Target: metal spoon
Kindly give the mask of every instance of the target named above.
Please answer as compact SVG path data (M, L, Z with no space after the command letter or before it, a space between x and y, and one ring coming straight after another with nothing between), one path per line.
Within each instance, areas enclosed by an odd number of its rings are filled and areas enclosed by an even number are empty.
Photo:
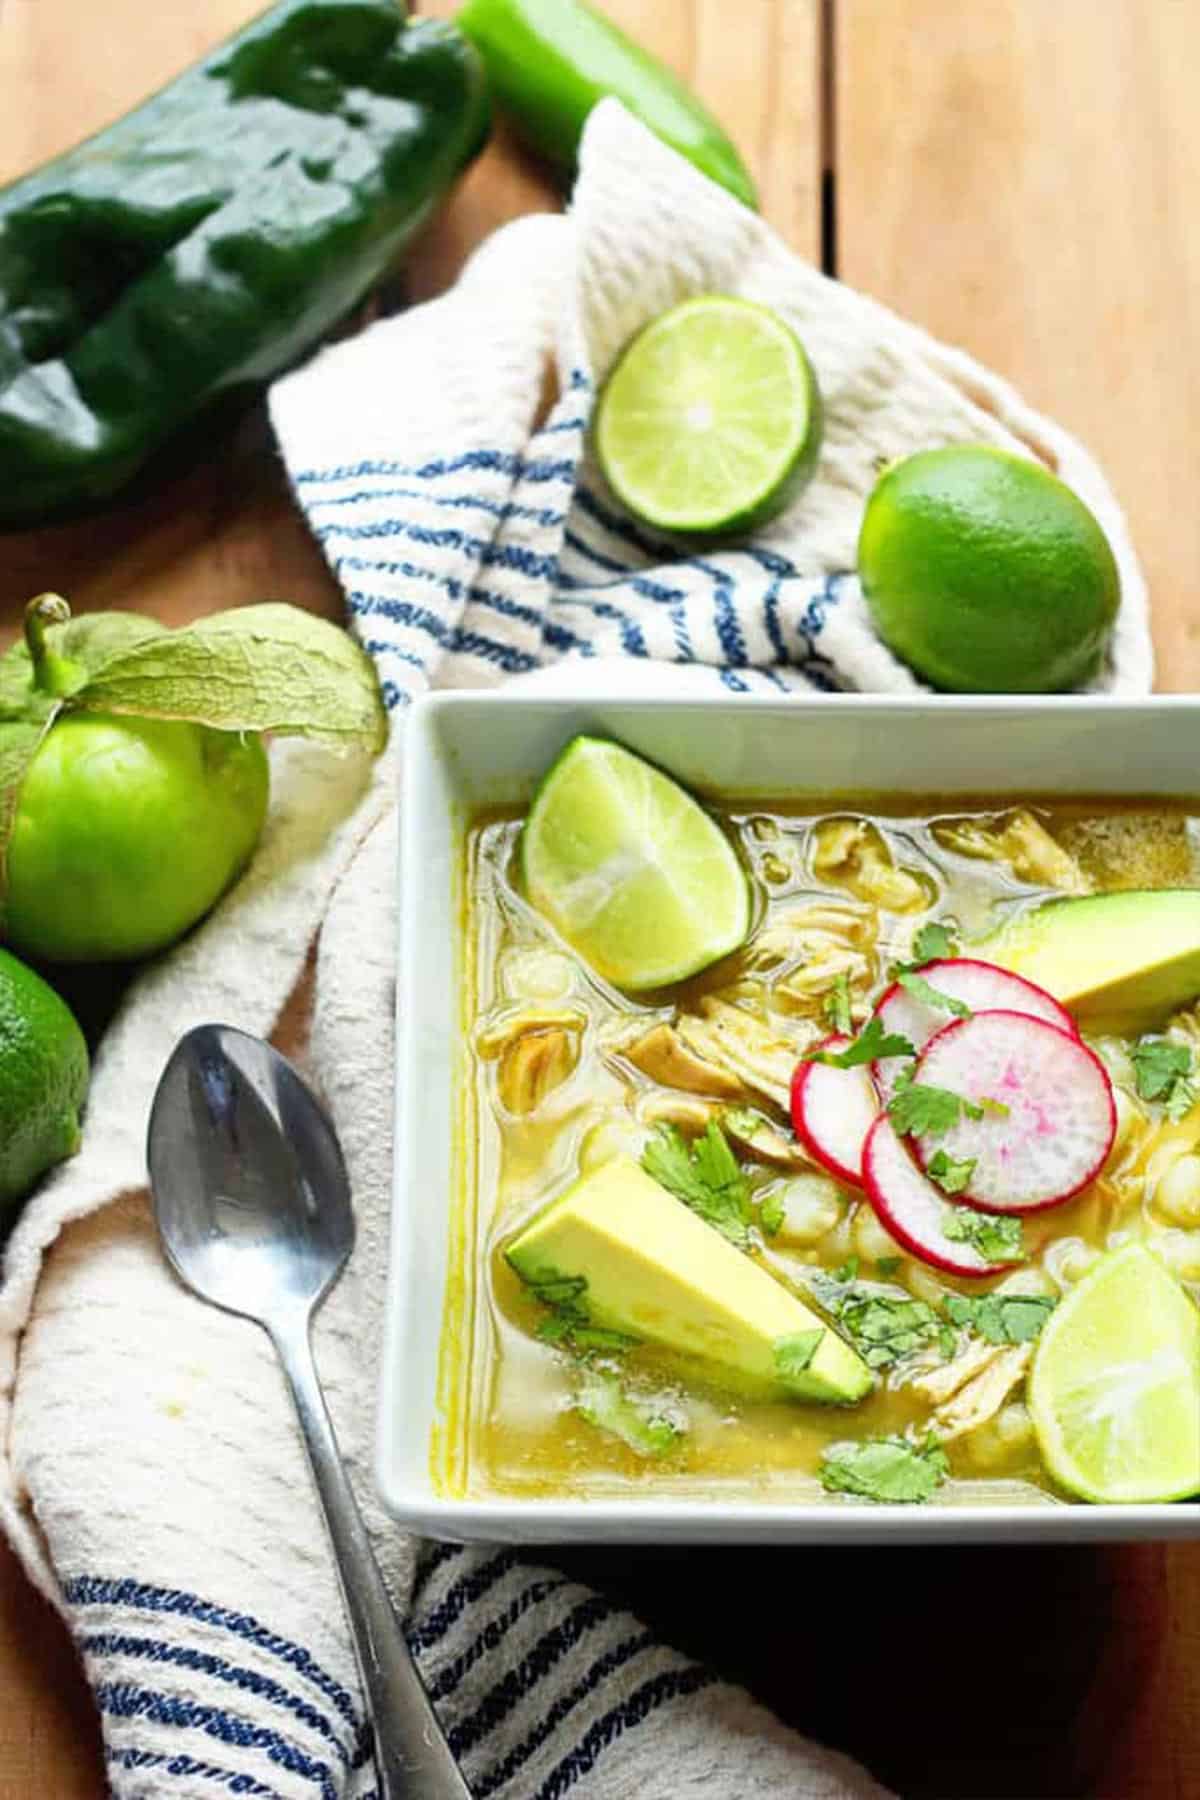
M148 1160L158 1228L165 1252L178 1275L200 1298L259 1323L272 1338L291 1389L331 1541L375 1731L381 1800L470 1800L388 1597L343 1466L314 1365L309 1335L312 1314L341 1272L353 1245L354 1225L347 1174L333 1126L323 1108L291 1064L264 1041L230 1027L204 1024L182 1037L161 1077L149 1119Z

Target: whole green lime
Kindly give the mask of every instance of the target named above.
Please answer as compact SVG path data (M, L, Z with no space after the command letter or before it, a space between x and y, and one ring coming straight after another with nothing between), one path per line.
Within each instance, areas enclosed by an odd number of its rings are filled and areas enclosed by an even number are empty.
M1096 518L1075 493L1038 463L988 446L956 446L912 455L885 471L867 502L858 545L859 576L875 628L894 653L937 689L986 693L1055 692L1083 685L1100 670L1120 598L1119 576L1112 550Z
M76 1019L58 994L40 977L12 955L0 949L0 1205L11 1205L24 1197L41 1174L79 1149L80 1114L88 1086L89 1062L85 1040Z
M210 908L246 863L262 830L270 781L265 751L257 735L224 732L188 722L75 713L54 724L23 777L7 858L6 937L22 954L57 962L133 959L153 952L174 941Z

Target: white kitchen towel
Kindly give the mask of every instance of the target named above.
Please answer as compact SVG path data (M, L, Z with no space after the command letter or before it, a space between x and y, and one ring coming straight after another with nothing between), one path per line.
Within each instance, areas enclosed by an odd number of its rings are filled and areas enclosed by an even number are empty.
M394 756L372 769L301 746L276 746L269 831L250 871L199 931L135 981L96 1058L84 1147L32 1200L8 1244L0 1308L0 1519L33 1578L62 1609L81 1647L102 1715L110 1782L119 1796L238 1794L364 1800L374 1789L362 1703L324 1537L271 1349L257 1329L193 1301L170 1277L156 1248L144 1192L143 1133L154 1083L179 1033L205 1018L270 1032L295 985L323 918L308 1063L333 1109L353 1176L360 1238L349 1269L320 1316L317 1351L349 1465L398 1600L413 1596L412 1641L478 1800L680 1800L688 1794L836 1800L882 1792L859 1768L785 1731L743 1694L654 1638L620 1607L513 1552L438 1549L414 1579L414 1549L380 1517L369 1482L371 1415L386 1248L391 1052ZM797 261L764 225L607 102L592 116L571 216L520 221L492 239L449 295L332 348L274 390L272 413L298 498L345 588L353 624L378 660L400 744L403 700L421 687L502 679L745 689L908 688L912 680L870 635L851 568L858 516L877 461L928 444L975 438L1046 456L1101 517L1120 562L1125 597L1105 686L1144 692L1151 672L1143 586L1115 501L1085 452L982 369ZM615 351L640 322L689 291L731 288L778 306L805 337L826 395L827 446L805 497L753 546L691 558L663 552L617 516L585 454L589 403Z

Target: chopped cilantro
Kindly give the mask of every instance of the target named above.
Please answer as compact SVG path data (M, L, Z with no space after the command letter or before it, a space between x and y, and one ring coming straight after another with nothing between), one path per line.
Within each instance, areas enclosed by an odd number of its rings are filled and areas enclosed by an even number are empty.
M990 1096L980 1096L978 1104L982 1113L986 1113L999 1118L1008 1118L1012 1112L1010 1106Z
M863 1065L872 1061L897 1057L915 1057L917 1053L910 1040L898 1034L886 1032L879 1017L873 1015L850 1045L840 1052L831 1052L818 1049L806 1052L803 1060L820 1062L829 1066L845 1069Z
M786 1209L782 1196L777 1193L769 1193L762 1198L759 1209L759 1221L762 1232L767 1236L777 1236L785 1221Z
M823 1006L823 1013L832 1030L839 1035L850 1036L853 1032L850 991L848 974L844 971L838 975L830 992L826 997Z
M963 1115L975 1119L982 1117L982 1108L951 1090L909 1080L894 1091L886 1111L899 1135L941 1136L953 1128Z
M936 1314L926 1302L910 1297L899 1297L860 1287L843 1296L834 1306L837 1320L870 1368L881 1369L917 1354L939 1339L941 1326Z
M890 1255L876 1259L876 1267L880 1275L887 1279L895 1275L902 1265L904 1259L900 1256Z
M933 1008L946 1011L961 1019L971 1017L971 1009L963 1002L941 991L917 973L903 970L898 976L899 984L917 1000Z
M948 1195L960 1194L965 1190L977 1164L977 1158L957 1160L950 1158L944 1149L939 1149L927 1164L926 1173Z
M918 967L931 961L952 958L957 954L957 940L955 935L946 925L936 922L930 922L921 927L914 938L913 955Z
M778 1339L772 1346L776 1371L785 1384L795 1381L809 1368L826 1333L824 1328L819 1327L810 1331L802 1332Z
M673 1449L687 1429L685 1418L673 1408L669 1410L651 1399L629 1394L617 1376L589 1368L583 1376L574 1401L574 1408L586 1422L615 1436L638 1454L658 1457Z
M979 1212L968 1206L947 1205L943 1210L942 1230L948 1239L970 1245L988 1262L1001 1263L1020 1260L1025 1254L1022 1223L1019 1217L1012 1215L993 1215Z
M585 1301L587 1282L583 1276L569 1277L549 1272L526 1283L534 1298L550 1310L550 1316L539 1323L536 1336L544 1342L560 1345L578 1352L622 1352L640 1341L632 1335L596 1326L590 1320Z
M1186 1045L1159 1038L1142 1037L1132 1048L1130 1056L1135 1072L1137 1093L1144 1100L1163 1103L1171 1119L1181 1118L1191 1107L1196 1097L1192 1084L1193 1066L1192 1052Z
M721 1122L730 1133L747 1143L751 1142L765 1122L761 1115L749 1106L733 1105L722 1109L720 1117Z
M915 1503L930 1499L945 1478L950 1464L940 1444L931 1434L921 1446L897 1436L874 1437L831 1447L824 1452L820 1472L821 1483L829 1491L846 1493L876 1502Z
M902 1292L888 1292L873 1284L858 1282L859 1257L852 1257L830 1276L820 1269L813 1270L807 1281L815 1298L833 1318L871 1369L883 1369L916 1354L941 1341L942 1332L948 1329L929 1305ZM879 1267L890 1273L900 1266L901 1257L880 1259Z
M718 1123L710 1118L703 1135L690 1147L676 1126L662 1124L646 1147L642 1157L642 1169L741 1249L749 1248L751 1215L749 1184Z
M948 1295L943 1304L945 1313L952 1323L974 1331L988 1342L999 1345L1027 1343L1036 1338L1057 1302L1055 1297L994 1293L980 1297Z
M931 962L955 957L958 952L956 936L944 925L934 921L921 927L916 934L913 942L910 962L894 964L889 972L893 979L899 979L903 973L916 971L926 966Z

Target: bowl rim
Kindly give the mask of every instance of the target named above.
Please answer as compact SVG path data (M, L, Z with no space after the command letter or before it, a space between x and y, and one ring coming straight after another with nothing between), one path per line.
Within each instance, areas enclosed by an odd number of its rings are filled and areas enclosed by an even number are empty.
M386 1301L373 1463L376 1489L392 1519L406 1528L447 1540L542 1544L579 1542L670 1543L757 1543L1010 1542L1168 1540L1200 1537L1200 1497L1193 1501L1099 1506L1066 1498L1029 1505L949 1500L914 1507L843 1499L799 1503L608 1496L532 1498L511 1494L466 1498L413 1494L395 1481L384 1419L391 1403L405 1296L399 1291L397 1242L412 1213L402 1182L403 1159L398 1147L394 1158ZM640 714L712 712L770 717L807 713L896 719L952 715L1002 719L1041 713L1047 717L1091 716L1126 728L1152 715L1200 719L1200 695L1164 694L1117 698L1100 695L974 695L847 693L780 696L734 693L629 691L616 679L577 691L520 691L520 681L489 689L440 690L419 696L405 712L401 778L400 889L395 1076L397 1131L401 1130L401 1093L415 1029L401 1004L405 971L419 952L420 912L433 893L407 875L419 862L413 797L423 757L411 753L416 742L428 754L438 720L459 711L564 715L608 708ZM1139 788L1148 797L1183 797L1185 787ZM420 1421L427 1456L430 1419ZM438 1345L444 1316L438 1303Z

